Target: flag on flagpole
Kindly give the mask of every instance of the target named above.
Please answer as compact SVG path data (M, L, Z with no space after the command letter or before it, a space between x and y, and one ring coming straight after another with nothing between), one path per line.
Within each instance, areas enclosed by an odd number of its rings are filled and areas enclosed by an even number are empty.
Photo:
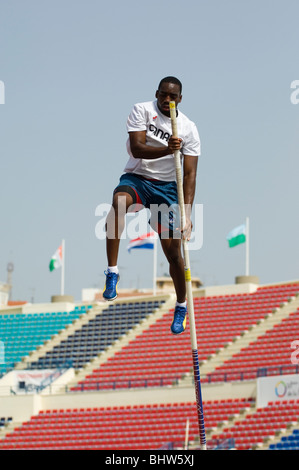
M229 233L226 238L228 241L229 247L233 247L245 242L246 242L246 224L239 225L241 226L236 227L231 231Z
M62 265L63 260L62 259L62 245L59 246L59 247L51 258L50 262L49 267L50 272L61 267Z
M129 252L133 249L154 249L154 247L156 236L155 232L149 232L137 238L131 240L128 245L127 248Z
M149 232L137 238L131 240L127 247L129 254L132 249L147 249L154 250L153 253L153 295L156 295L156 288L157 266L157 234L154 232Z

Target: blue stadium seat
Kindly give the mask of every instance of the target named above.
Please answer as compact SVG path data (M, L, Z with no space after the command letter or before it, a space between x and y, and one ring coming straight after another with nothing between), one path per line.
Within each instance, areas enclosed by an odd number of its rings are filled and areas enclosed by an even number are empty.
M87 311L85 306L70 312L53 312L26 314L5 314L0 315L0 337L4 344L5 352L5 364L0 364L0 375L14 367L15 363L19 362L32 351L63 329Z

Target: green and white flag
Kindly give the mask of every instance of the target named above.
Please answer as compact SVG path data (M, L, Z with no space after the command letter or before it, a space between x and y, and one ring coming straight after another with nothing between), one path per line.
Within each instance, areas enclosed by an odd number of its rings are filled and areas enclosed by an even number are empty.
M52 257L50 261L49 268L50 272L61 267L62 265L62 244L56 251Z
M229 247L233 247L245 242L246 242L246 226L247 225L243 224L237 227L236 227L231 231L229 233L226 238L228 241Z

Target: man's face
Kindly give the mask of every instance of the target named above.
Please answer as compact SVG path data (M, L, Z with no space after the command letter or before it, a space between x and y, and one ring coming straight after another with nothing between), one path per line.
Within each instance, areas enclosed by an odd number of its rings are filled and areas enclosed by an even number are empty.
M156 91L156 95L158 107L161 112L165 115L169 117L170 113L169 102L174 100L176 107L180 103L182 99L182 95L180 93L180 89L179 85L171 83L163 82L161 85L160 89Z

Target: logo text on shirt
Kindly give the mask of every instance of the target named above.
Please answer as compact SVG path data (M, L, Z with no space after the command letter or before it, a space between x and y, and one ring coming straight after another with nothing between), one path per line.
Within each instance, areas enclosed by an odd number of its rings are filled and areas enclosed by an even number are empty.
M169 137L170 139L170 134L166 132L165 133L162 129L158 129L155 125L151 124L150 123L149 129L151 133L152 131L154 135L162 140L166 140L168 143Z

